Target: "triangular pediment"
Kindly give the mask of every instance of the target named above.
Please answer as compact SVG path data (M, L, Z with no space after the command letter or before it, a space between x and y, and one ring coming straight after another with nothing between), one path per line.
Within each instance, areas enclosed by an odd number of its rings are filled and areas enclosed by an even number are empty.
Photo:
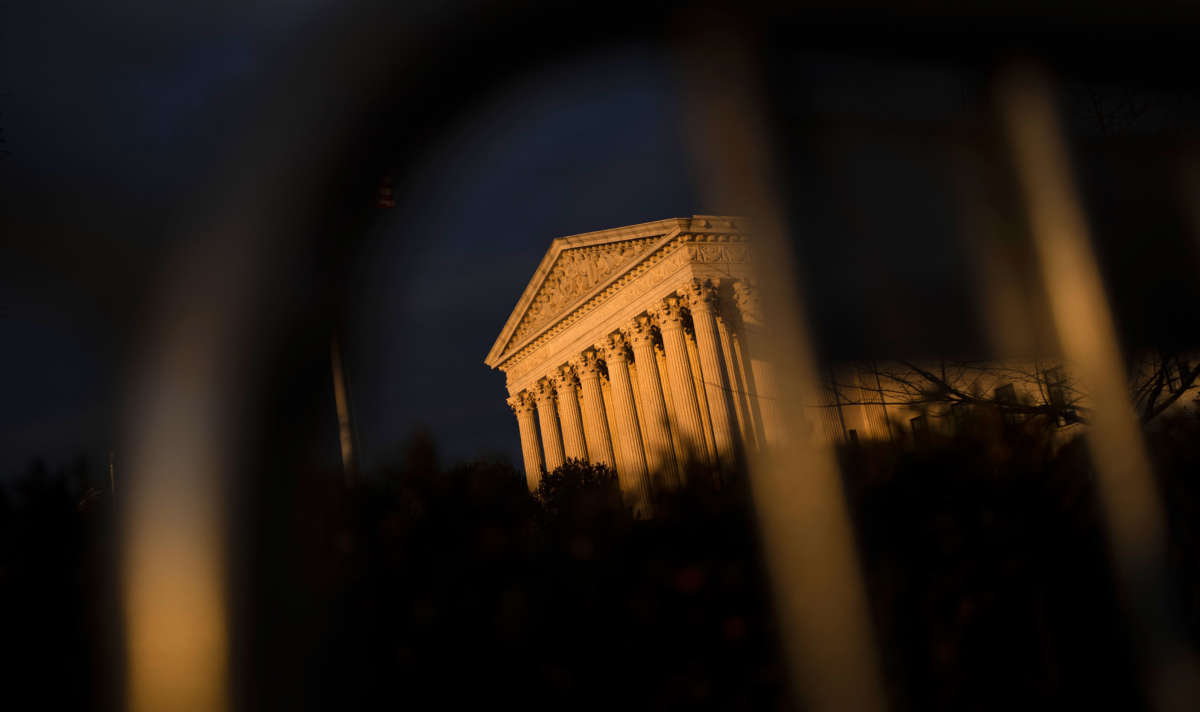
M683 220L671 219L629 227L555 239L488 356L486 363L494 367L527 341L570 312L580 303L638 263L653 250L667 236L678 232Z

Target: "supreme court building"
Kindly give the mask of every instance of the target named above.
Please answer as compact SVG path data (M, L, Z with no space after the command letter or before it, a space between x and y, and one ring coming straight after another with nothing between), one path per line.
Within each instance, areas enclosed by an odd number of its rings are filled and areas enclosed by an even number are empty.
M692 462L728 467L745 451L774 441L776 434L771 406L769 366L754 351L761 327L751 270L752 250L743 219L699 214L555 239L484 362L506 373L510 405L516 414L528 486L534 490L543 474L574 458L615 467L622 490L637 510L648 514L651 489L676 485Z
M772 367L762 356L765 333L754 286L752 246L746 221L733 217L695 215L555 239L484 362L506 373L510 405L516 414L528 487L535 490L543 474L574 458L615 467L623 493L638 513L650 514L650 492L677 485L692 463L727 468L745 453L780 442L782 435ZM1077 436L1091 407L1087 394L1076 386L1070 366L1054 358L995 361L914 363L905 361L838 363L824 367L790 437L806 437L823 444L885 439L900 447L918 447L941 435L954 435L981 415L1002 427L1051 427L1060 443ZM1172 359L1134 361L1134 374L1171 392L1175 409L1186 407L1182 394L1197 390L1192 353Z

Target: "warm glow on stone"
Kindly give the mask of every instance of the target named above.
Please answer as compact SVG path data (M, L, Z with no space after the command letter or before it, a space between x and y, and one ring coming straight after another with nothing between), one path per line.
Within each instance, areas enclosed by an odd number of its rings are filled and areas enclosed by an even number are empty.
M711 451L722 466L730 466L747 446L737 413L764 423L758 394L730 377L728 364L748 362L735 335L742 328L735 283L752 281L750 242L742 218L696 216L660 221L555 240L485 362L506 372L511 403L516 403L528 481L534 488L543 467L548 471L582 451L590 461L616 465L620 484L637 511L648 514L652 486L674 487L681 472L675 443L687 459L708 463ZM578 375L579 422L575 421L573 375ZM534 412L522 404L536 402L537 428L530 424ZM661 372L656 350L661 346L667 373Z

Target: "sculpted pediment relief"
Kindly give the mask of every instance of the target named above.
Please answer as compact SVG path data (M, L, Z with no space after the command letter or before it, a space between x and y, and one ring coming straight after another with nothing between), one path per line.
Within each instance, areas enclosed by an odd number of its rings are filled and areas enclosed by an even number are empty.
M597 245L566 249L557 258L526 310L506 347L520 342L562 314L577 301L619 273L649 251L660 236L652 236Z

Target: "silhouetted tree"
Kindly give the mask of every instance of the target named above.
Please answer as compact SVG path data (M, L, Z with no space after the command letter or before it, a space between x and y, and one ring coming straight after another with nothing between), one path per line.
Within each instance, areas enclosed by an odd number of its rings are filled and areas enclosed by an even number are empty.
M969 409L981 407L1014 416L1044 416L1051 422L1066 423L1088 421L1087 394L1062 363L1052 361L1024 364L954 361L944 359L934 364L923 364L902 360L874 365L867 384L843 382L833 370L825 374L824 384L837 404L912 408L918 410L940 405L949 414L964 413ZM1155 351L1132 358L1128 378L1131 401L1142 423L1148 424L1167 410L1185 394L1196 389L1200 370L1200 361L1189 354ZM995 388L1000 384L1017 384L1022 390Z
M536 496L546 511L557 517L567 517L587 516L606 509L620 509L621 503L616 471L602 464L595 464L575 459L569 459L560 467L542 477L537 488Z
M1200 374L1200 361L1192 354L1162 350L1153 350L1133 359L1129 377L1132 401L1141 421L1145 424L1150 422L1165 412L1187 393L1195 388Z
M402 458L397 468L347 484L336 470L292 473L285 517L247 535L256 554L240 590L257 601L237 669L255 682L257 698L287 709L368 709L392 702L460 708L519 698L525 709L628 705L662 708L788 709L786 667L781 660L746 478L737 472L717 486L704 467L690 472L685 487L658 495L652 520L634 520L622 503L614 471L573 460L545 477L532 495L522 474L504 460L475 460L440 471L429 457ZM1089 460L1079 442L1047 449L1048 430L969 428L913 451L870 442L841 448L842 473L894 709L1006 709L1031 699L1043 705L1136 708L1144 705L1133 648L1115 589ZM78 507L89 479L40 467L0 490L0 602L12 615L1 670L39 692L49 707L86 708L89 686L73 684L81 672L104 664L107 639L90 639L96 617L119 621L115 582L95 573L114 570L112 506ZM1146 435L1167 506L1170 558L1190 641L1200 641L1200 497L1200 414L1175 409Z

